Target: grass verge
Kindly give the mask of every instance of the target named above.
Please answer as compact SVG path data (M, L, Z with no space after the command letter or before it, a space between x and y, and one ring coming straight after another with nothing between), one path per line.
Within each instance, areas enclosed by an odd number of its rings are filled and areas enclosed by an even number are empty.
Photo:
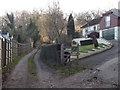
M64 67L60 67L57 69L57 73L58 71L61 75L66 76L74 75L74 74L79 72L85 70L85 68L80 66L62 66Z
M93 43L92 45L88 45L82 46L79 47L79 50L82 51L90 50L94 48L94 47Z
M36 70L36 66L34 62L34 55L32 55L28 60L28 73L29 71L30 75L35 76L37 74Z
M50 62L51 60L40 59L44 62L43 63L47 64L47 66L51 67L53 69L57 72L64 76L69 76L81 71L86 69L86 68L78 65L72 66L74 65L65 66L61 66L58 64L54 62ZM94 47L93 43L92 45L81 46L78 48L82 51L90 50L94 48ZM101 47L105 44L99 44L99 47ZM66 48L66 50L71 50L71 48ZM74 52L71 53L78 53L74 51Z
M84 51L91 50L94 48L94 44L89 45L81 46L79 48L80 51ZM105 45L106 44L100 43L99 42L99 47L101 47Z
M98 52L87 56L85 57L79 58L81 59L76 59L71 62L75 62L74 63L76 62L80 62L78 61L81 60L85 58L91 57L92 56L106 51L112 49L110 48L115 47L113 45L108 48Z
M86 68L81 66L75 65L77 66L67 65L65 66L57 64L54 62L50 62L46 60L42 60L43 62L44 63L49 67L53 69L55 71L63 76L67 77L75 74L76 73L77 73L86 69Z
M94 45L92 43L91 45L79 46L79 50L83 52L88 50L92 50L94 47ZM99 47L101 47L105 45L106 44L100 43L99 42ZM64 50L71 50L71 48L67 48ZM78 53L74 51L73 53Z

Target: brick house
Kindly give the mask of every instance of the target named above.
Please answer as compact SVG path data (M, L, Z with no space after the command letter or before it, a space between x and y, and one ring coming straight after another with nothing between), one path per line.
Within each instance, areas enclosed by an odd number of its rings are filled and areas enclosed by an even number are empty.
M117 34L120 32L119 27L120 29L120 10L118 9L113 9L109 11L104 14L103 14L102 18L100 22L100 37L110 40L113 39L118 40L119 35Z
M93 32L93 30L99 33L99 37L104 38L108 40L112 40L113 39L118 40L119 36L118 33L120 33L120 29L119 31L120 27L120 10L118 9L114 9L110 10L102 15L102 17L95 19L91 21L85 25L80 28L83 28L83 37L87 37L89 34L89 33ZM98 26L97 30L91 29L91 27L93 27L97 25ZM95 23L96 20L97 20L99 21ZM94 24L90 24L93 23L94 22Z

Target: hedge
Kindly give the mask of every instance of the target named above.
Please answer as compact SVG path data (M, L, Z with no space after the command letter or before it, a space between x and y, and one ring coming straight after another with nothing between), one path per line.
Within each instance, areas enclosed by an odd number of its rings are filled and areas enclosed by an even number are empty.
M60 63L60 45L58 44L44 44L46 45L42 45L41 48L40 59L46 61L48 62L46 63L55 63L57 65L61 64Z

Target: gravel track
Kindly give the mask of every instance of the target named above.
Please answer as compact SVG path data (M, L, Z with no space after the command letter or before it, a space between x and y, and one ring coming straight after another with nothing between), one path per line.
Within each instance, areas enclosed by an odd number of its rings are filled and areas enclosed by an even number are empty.
M20 61L16 66L12 73L11 72L11 76L10 74L9 77L5 84L4 86L3 84L3 88L28 88L27 81L28 72L27 69L27 62L28 58L36 52L36 50L33 50L32 52L28 54L20 60Z

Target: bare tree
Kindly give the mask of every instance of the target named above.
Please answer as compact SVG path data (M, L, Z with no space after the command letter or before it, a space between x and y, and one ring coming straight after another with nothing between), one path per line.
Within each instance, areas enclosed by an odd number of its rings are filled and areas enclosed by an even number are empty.
M65 28L67 23L66 19L64 19L62 10L61 10L59 6L59 2L53 2L53 6L49 6L48 10L44 12L43 10L37 11L37 10L32 13L25 11L19 12L15 12L14 15L14 27L16 32L15 33L16 36L14 38L17 40L18 37L20 42L21 41L23 43L27 42L31 40L30 35L34 34L33 33L38 31L38 32L41 36L42 39L46 38L47 36L48 40L52 41L57 40L59 44L60 42L61 44L61 36L64 31L65 33ZM8 27L7 26L7 22L5 21L9 21L6 17L8 16L6 15L5 19L4 17L4 22L6 22L6 23L3 27L8 29L4 29L10 31ZM35 28L35 29L31 27L32 24ZM2 22L1 23L0 21L1 25L3 25ZM3 18L2 16L1 19Z
M59 2L53 2L53 7L48 6L50 7L49 8L48 12L46 16L46 25L47 29L45 30L47 30L47 34L51 40L53 40L57 39L59 44L60 42L60 40L62 32L64 29L66 25L65 24L65 19L63 17L63 13L60 9L59 4Z
M27 26L30 22L31 14L30 13L26 11L21 11L23 12L16 12L15 15L15 24L16 36L15 36L17 40L18 36L21 38L21 42L24 43L29 42L29 36L26 34L28 33L27 30Z
M79 13L76 17L77 23L79 25L83 25L92 20L93 19L97 19L95 18L101 17L104 12L105 11L99 10L92 10L90 11L83 12Z

